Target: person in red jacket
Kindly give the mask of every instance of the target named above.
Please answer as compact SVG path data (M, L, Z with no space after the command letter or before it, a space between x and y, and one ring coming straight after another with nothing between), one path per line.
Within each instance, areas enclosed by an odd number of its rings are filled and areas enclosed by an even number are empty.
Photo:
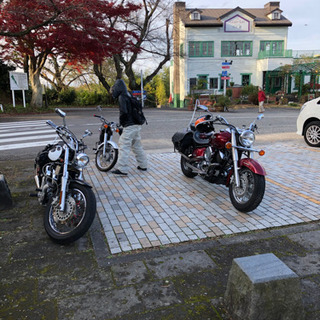
M264 102L266 98L265 93L262 89L263 88L259 87L258 96L259 108L259 112L261 113L265 111L264 106Z

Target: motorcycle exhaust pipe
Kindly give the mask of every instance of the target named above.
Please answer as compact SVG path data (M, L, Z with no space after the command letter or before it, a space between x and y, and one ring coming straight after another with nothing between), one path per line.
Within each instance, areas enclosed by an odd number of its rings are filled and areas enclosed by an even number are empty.
M34 177L37 188L38 189L40 189L40 183L39 178L37 175Z

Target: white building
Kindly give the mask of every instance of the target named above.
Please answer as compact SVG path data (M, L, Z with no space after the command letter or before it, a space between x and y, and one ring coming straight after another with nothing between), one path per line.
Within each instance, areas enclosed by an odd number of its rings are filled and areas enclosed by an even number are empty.
M213 94L222 94L224 89L224 78L227 74L227 85L232 82L236 85L252 84L264 87L266 71L271 71L283 65L292 64L292 51L287 49L288 28L293 24L284 17L279 2L269 2L262 8L208 9L196 9L186 8L185 2L178 1L174 5L173 54L173 59L171 63L171 91L175 107L183 107L185 98L194 86L202 84L202 88L205 92ZM221 64L226 61L232 63L228 69L223 69Z

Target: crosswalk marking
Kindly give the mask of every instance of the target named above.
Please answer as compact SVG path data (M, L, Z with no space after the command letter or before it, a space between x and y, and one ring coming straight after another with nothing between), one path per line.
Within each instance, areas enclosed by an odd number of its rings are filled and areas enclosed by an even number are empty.
M28 121L10 122L0 123L0 151L29 148L34 147L44 146L48 144L53 142L57 136L54 130L50 129L47 124L45 120L39 120L37 121Z

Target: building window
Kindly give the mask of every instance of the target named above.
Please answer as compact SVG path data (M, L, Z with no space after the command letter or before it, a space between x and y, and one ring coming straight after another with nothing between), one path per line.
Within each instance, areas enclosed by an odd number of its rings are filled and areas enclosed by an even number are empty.
M252 42L250 41L222 41L221 46L221 55L222 57L241 56L251 56L252 54Z
M208 76L206 75L198 75L198 89L207 89L208 87Z
M209 81L209 88L212 89L218 89L218 78L210 78Z
M279 11L275 11L274 13L273 11L272 18L274 20L279 20L281 16Z
M263 52L269 56L283 56L283 53L284 41L261 41L260 44L260 52Z
M205 42L197 41L190 41L189 44L189 57L213 57L214 55L213 48L214 42L212 41Z
M244 86L249 85L251 81L250 82L251 78L251 74L242 74L241 76L241 80L242 86Z
M195 78L190 78L189 80L190 90L196 89L195 88L197 85L197 79Z
M192 14L192 20L200 20L200 14L197 12L196 12Z

